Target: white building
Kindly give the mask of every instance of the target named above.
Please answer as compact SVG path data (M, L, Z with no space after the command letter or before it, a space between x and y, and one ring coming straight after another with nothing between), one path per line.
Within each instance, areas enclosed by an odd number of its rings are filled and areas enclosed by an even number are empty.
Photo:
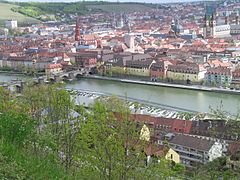
M225 24L220 24L222 25L217 24L217 19L215 14L210 15L212 16L206 15L205 17L204 34L203 32L204 38L217 38L228 37L232 35L239 35L240 33L239 17L237 15L235 18L235 24L230 24L229 21L229 17L225 17Z
M181 163L188 167L195 167L199 164L204 164L222 156L223 156L223 152L224 148L223 144L220 143L212 140L200 137L189 136L189 135L188 135L179 134L175 135L169 139L169 144L171 148L177 152L180 156Z
M127 33L124 37L124 41L127 46L128 47L130 52L135 52L135 39L134 34L130 33L128 35Z
M5 21L5 24L6 28L13 29L18 27L18 25L17 20L9 20Z

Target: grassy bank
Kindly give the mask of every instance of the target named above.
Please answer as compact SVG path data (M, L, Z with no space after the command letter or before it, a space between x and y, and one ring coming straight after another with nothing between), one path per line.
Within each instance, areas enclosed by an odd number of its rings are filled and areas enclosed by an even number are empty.
M0 3L0 26L3 26L5 21L9 19L15 19L19 22L20 26L22 24L26 24L30 23L28 24L36 23L41 22L33 18L27 17L17 12L14 12L10 9L14 8L18 7L18 6L11 4L4 3Z

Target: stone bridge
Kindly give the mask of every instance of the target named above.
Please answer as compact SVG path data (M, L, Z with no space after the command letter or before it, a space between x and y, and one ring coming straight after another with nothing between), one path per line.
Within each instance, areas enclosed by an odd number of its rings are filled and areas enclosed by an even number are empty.
M79 78L84 75L88 73L87 72L86 70L75 70L77 71L72 71L60 73L50 76L49 79L52 81L56 81L67 80L65 81L69 80L73 80Z

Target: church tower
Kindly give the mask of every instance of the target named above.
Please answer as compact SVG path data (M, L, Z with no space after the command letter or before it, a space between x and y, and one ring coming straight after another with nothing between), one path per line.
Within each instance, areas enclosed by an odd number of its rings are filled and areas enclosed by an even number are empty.
M237 22L235 22L237 26L239 23L239 13L236 14L236 18L235 21Z
M214 12L212 15L212 17L210 22L211 30L211 37L213 37L213 39L216 35L216 16Z
M228 25L229 25L229 16L225 16L225 24Z
M214 13L213 14L209 16L209 15L206 14L204 20L205 21L204 28L204 38L210 38L215 37L216 33L216 17Z
M210 35L210 30L211 32L210 27L210 20L209 15L208 17L206 13L205 15L204 22L205 20L204 29L204 38L208 38Z
M80 39L80 26L78 16L76 19L75 35L75 41L78 41L79 43Z

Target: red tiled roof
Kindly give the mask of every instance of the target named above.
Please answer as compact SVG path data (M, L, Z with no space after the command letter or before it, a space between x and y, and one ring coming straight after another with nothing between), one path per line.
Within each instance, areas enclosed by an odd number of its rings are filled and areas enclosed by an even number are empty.
M47 67L47 69L53 69L58 68L62 68L62 65L60 64L49 64Z
M231 74L231 70L229 68L221 67L217 67L215 68L211 68L207 70L207 74L215 74L222 75L226 75L230 76Z

